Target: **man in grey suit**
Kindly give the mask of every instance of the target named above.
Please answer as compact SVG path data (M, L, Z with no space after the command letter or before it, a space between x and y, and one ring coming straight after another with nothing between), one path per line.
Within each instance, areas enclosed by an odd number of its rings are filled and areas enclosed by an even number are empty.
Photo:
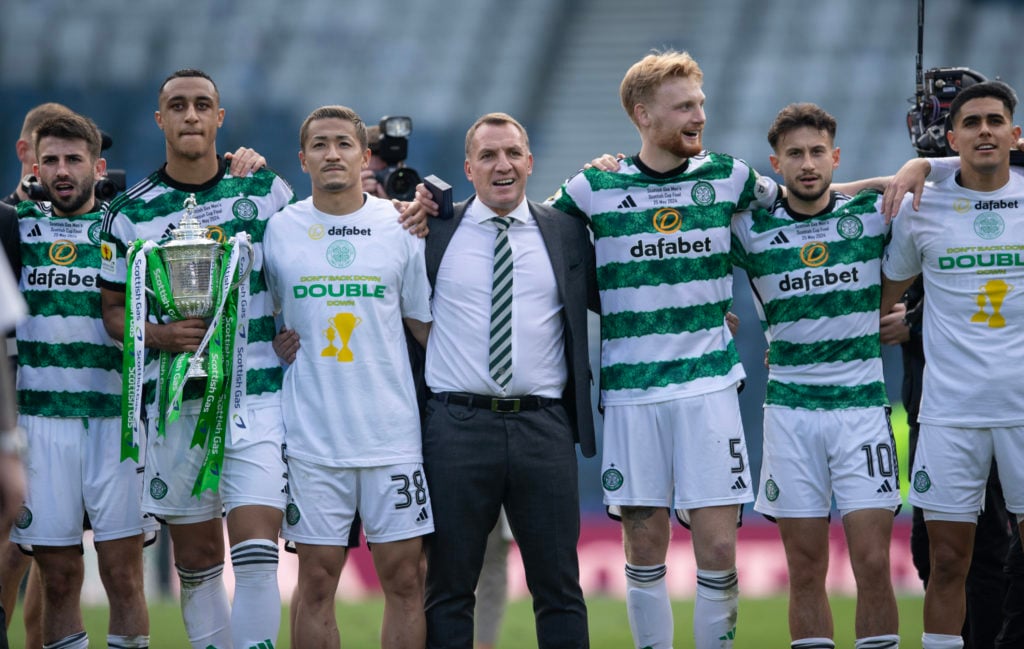
M589 647L587 616L580 585L578 560L579 504L575 442L587 458L595 454L586 310L598 308L593 253L584 221L525 199L525 187L533 166L526 131L514 118L500 112L480 117L467 132L465 172L477 195L455 206L454 218L432 220L426 248L427 273L433 286L433 323L426 354L426 382L430 389L423 432L424 464L434 506L435 534L428 542L426 593L428 648L472 648L474 591L481 568L487 538L503 505L523 559L528 585L533 596L539 648Z

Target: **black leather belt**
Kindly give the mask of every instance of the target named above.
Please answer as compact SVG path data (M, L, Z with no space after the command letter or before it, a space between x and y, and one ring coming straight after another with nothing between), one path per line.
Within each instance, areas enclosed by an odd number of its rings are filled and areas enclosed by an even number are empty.
M447 404L459 405L488 410L498 413L513 413L538 409L559 403L561 399L556 399L530 395L526 396L502 398L458 392L432 393L432 398Z

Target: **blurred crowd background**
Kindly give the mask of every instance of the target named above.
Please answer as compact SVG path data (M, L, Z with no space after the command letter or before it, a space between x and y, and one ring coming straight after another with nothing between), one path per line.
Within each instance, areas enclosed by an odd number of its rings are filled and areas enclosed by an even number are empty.
M815 101L838 118L842 156L837 181L891 173L912 154L905 119L915 87L914 64L917 41L917 3L912 0L775 0L386 0L356 2L349 0L135 0L0 0L0 151L0 181L12 190L20 173L13 149L25 111L44 101L58 101L93 118L115 141L106 155L110 167L125 170L129 186L164 162L163 139L153 120L158 86L176 68L199 67L216 79L227 115L218 142L221 153L243 145L258 149L304 198L310 190L297 162L297 130L303 118L318 105L341 103L352 107L371 125L385 115L409 115L413 121L407 164L424 175L434 173L453 184L457 200L471 192L462 170L464 132L479 114L508 111L527 127L536 164L528 195L542 201L586 161L603 152L636 153L639 139L619 103L618 84L629 65L651 50L669 47L689 51L704 68L708 121L703 140L709 149L736 155L769 174L766 131L778 110L791 101ZM1023 89L1024 61L1018 46L1024 10L1020 0L927 0L923 67L965 66ZM750 378L742 398L754 473L760 465L760 407L764 387L763 341L742 276L737 276L737 310L743 320L739 343ZM585 510L600 509L599 461L590 459L581 466ZM897 350L888 350L887 368L891 398L898 403L901 372Z

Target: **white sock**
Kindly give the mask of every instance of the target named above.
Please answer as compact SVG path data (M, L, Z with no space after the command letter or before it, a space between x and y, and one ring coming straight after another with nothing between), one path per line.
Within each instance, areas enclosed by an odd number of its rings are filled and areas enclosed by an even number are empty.
M149 649L149 635L144 635L127 636L119 635L108 635L107 638L108 649Z
M860 638L855 641L855 649L899 649L899 634L884 635Z
M964 646L963 638L957 635L922 633L922 649L962 649Z
M791 649L835 649L834 641L830 638L818 637L814 637L810 638L804 638L791 641Z
M187 635L191 644L194 649L227 649L232 648L230 630L230 607L222 576L223 564L218 564L210 568L199 570L189 570L177 566L181 587L181 608Z
M698 569L696 573L697 585L693 619L695 644L696 649L732 649L735 635L738 612L739 591L736 570L734 568L729 570L715 571Z
M231 628L235 649L245 649L271 647L277 642L281 615L281 600L277 577L278 559L278 547L276 543L261 538L242 542L232 547L230 552L235 578L235 590L231 614Z
M636 649L671 649L674 635L674 622L665 577L667 567L663 564L652 566L637 566L627 563L625 569L627 588L626 598L628 618Z
M42 645L44 649L89 649L89 644L86 630L69 636L67 636L52 643Z

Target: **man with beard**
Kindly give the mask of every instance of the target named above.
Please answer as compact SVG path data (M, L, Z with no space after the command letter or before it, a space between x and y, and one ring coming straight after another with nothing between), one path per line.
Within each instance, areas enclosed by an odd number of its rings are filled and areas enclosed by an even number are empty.
M22 181L26 176L31 176L36 159L32 138L34 131L44 122L57 116L73 113L67 106L53 102L47 102L34 107L27 112L14 148L20 165L19 181L13 191L0 201L0 239L16 277L20 276L20 259L18 223L15 207L21 202L29 199ZM20 551L16 544L4 542L0 547L0 604L10 624L18 601L19 588L32 563L32 559ZM31 573L27 580L22 615L25 632L26 649L37 649L42 646L41 633L41 585L37 567ZM14 330L8 332L6 351L16 377L17 353Z
M143 517L138 496L142 477L133 463L120 463L120 354L103 327L97 278L100 259L99 234L103 209L94 196L94 183L105 171L99 131L91 121L70 111L42 123L34 133L36 163L33 170L52 202L19 204L22 270L20 287L28 303L30 317L16 327L19 346L18 401L21 425L28 432L28 494L10 538L33 553L44 579L43 643L65 649L88 648L79 602L83 579L82 522L86 514L91 519L101 575L110 603L108 646L148 647L148 617L143 588L142 548L145 536L154 534L157 523Z
M693 630L698 648L732 647L738 607L738 590L735 563L736 529L742 503L754 500L736 389L744 374L726 319L732 296L730 226L733 214L748 208L758 197L768 205L777 195L774 181L760 178L746 163L726 155L702 151L702 133L705 121L702 71L686 52L667 51L647 56L628 70L619 89L624 108L641 135L641 149L613 173L592 166L568 180L554 200L554 207L589 220L595 237L602 318L601 396L605 411L602 477L606 505L622 516L626 559L627 609L636 647L672 647L673 621L665 576L672 508L692 532L698 581Z
M756 510L777 521L787 556L790 582L789 621L793 648L824 649L835 647L825 581L829 559L829 513L833 496L841 514L857 585L856 648L898 648L898 612L888 567L893 515L900 503L896 456L886 410L888 403L883 380L879 335L880 265L888 228L880 212L882 197L869 191L851 197L829 189L840 152L834 145L836 119L814 104L794 104L782 109L768 133L772 168L783 177L788 194L767 210L754 208L733 220L732 255L736 265L747 271L769 344L769 373L764 414L764 454Z

